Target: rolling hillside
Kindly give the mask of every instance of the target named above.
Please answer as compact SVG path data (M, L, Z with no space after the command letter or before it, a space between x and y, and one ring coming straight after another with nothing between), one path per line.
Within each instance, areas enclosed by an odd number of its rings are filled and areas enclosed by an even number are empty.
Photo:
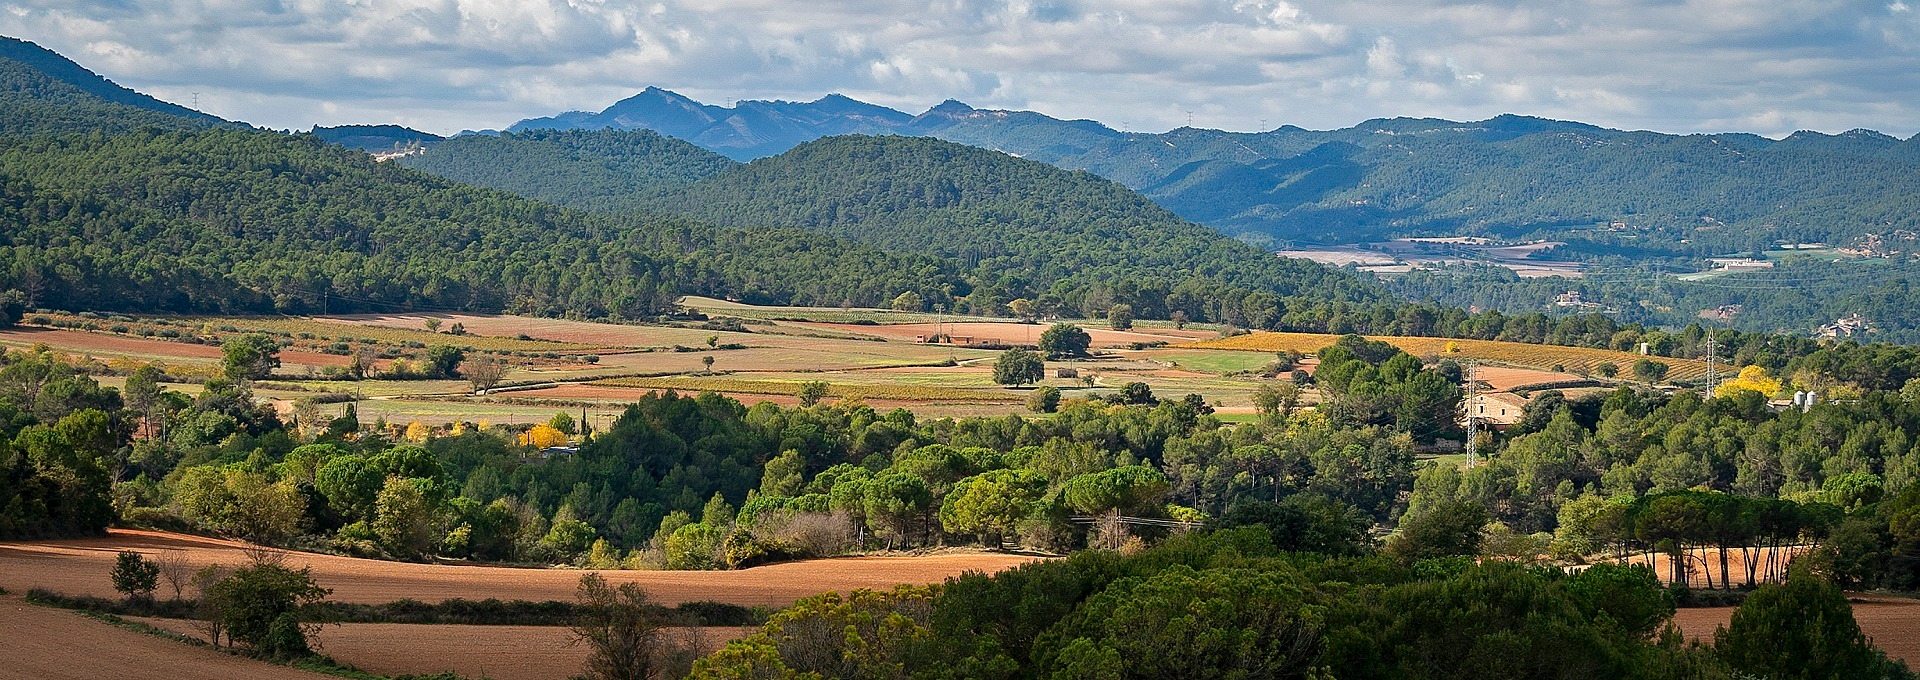
M238 125L213 116L165 102L120 86L35 43L0 36L0 135L101 130L117 133L148 126L170 129L189 129Z
M929 136L1000 151L1074 170L1087 170L1137 190L1181 216L1257 243L1349 243L1414 234L1463 234L1574 239L1570 254L1645 253L1690 256L1722 253L1780 241L1849 243L1864 237L1920 229L1912 196L1920 195L1920 139L1900 140L1862 129L1834 136L1805 132L1778 141L1748 134L1680 135L1613 130L1585 124L1509 115L1471 123L1422 118L1379 119L1338 130L1316 131L1288 126L1254 134L1184 128L1158 134L1121 132L1092 121L1055 119L1035 112L980 110L951 100L916 116L834 95L811 103L744 101L731 108L708 105L652 87L597 114L577 113L519 122L512 129L653 129L738 159L767 157L814 138L851 133Z

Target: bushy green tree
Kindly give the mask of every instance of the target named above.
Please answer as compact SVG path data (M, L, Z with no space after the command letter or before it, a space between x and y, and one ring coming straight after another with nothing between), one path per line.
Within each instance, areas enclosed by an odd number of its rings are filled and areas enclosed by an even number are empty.
M293 570L277 564L263 563L239 569L205 589L203 598L213 603L212 608L223 624L229 638L263 656L280 659L298 658L310 654L302 623L313 618L311 608L323 600L331 591L318 585L307 568Z
M997 547L1003 537L1012 531L1018 523L1035 512L1047 489L1047 480L1037 473L1019 469L999 469L962 479L945 496L939 512L942 526L948 533L982 535L990 547Z
M1042 332L1038 342L1039 350L1049 359L1077 358L1086 356L1091 343L1091 336L1083 329L1076 325L1064 322L1055 324Z
M127 550L117 553L115 564L110 572L110 579L114 589L132 599L151 599L153 593L158 587L158 580L160 573L159 565L136 551Z
M1735 670L1755 677L1818 680L1856 678L1875 680L1913 677L1902 666L1887 659L1861 632L1844 594L1828 580L1805 569L1795 569L1785 584L1763 586L1745 599L1727 626L1716 633L1714 647L1716 654Z
M1061 390L1052 386L1043 385L1034 390L1027 400L1027 408L1036 413L1052 413L1058 410L1062 395Z
M1009 385L1021 385L1038 382L1044 378L1044 362L1039 354L1024 350L1015 349L1004 351L995 362L993 369L993 379L996 384Z
M1410 562L1426 559L1478 555L1488 517L1485 507L1470 501L1444 501L1403 518L1397 532L1387 542L1387 552L1401 559Z
M280 360L278 356L279 346L271 337L261 334L248 334L228 338L222 345L222 366L224 374L229 380L237 381L258 380L268 377L274 368L280 367Z

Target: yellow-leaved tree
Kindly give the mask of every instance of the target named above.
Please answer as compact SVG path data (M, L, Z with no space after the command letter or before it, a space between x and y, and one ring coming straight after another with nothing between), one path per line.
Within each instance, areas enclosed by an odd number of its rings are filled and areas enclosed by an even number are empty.
M1770 397L1781 391L1782 385L1780 381L1770 376L1763 367L1756 365L1748 365L1740 370L1736 377L1720 384L1716 389L1715 396L1724 397L1737 395L1744 391L1752 391Z
M417 421L413 421L407 425L404 436L407 441L412 442L419 443L427 441L432 436L432 428L424 423Z
M524 445L533 446L541 449L562 446L568 443L568 436L560 430L547 424L537 424L521 435L520 442Z

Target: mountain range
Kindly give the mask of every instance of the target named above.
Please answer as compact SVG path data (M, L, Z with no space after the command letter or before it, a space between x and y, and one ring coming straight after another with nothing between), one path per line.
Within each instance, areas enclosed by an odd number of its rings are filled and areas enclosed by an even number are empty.
M1394 319L1383 289L1360 276L1304 261L1274 257L1182 219L1109 180L940 140L853 136L817 140L791 150L785 162L740 163L650 131L542 132L442 140L394 126L350 126L295 133L258 129L180 108L113 85L71 61L29 43L17 43L15 57L0 56L0 111L14 115L0 135L0 290L22 290L27 306L79 310L199 313L297 313L429 309L643 318L673 313L678 295L698 294L766 304L878 306L906 295L965 314L1005 314L1009 300L1026 297L1063 312L1104 315L1114 304L1131 304L1142 318L1164 318L1177 309L1194 321L1278 323L1284 311L1325 319L1356 302L1381 307L1378 318ZM541 185L567 186L575 195L625 200L644 193L646 209L578 210ZM458 182L404 166L425 158L476 162ZM382 149L433 142L429 155L383 163L346 145ZM515 194L477 185L522 182Z
M1101 175L1140 192L1181 216L1257 244L1352 243L1409 235L1477 235L1504 238L1559 238L1574 242L1563 255L1646 254L1698 257L1780 242L1845 242L1920 226L1920 136L1904 140L1861 129L1837 135L1800 132L1779 141L1751 134L1671 135L1512 115L1466 122L1427 118L1381 118L1338 130L1316 131L1290 126L1250 134L1183 127L1163 133L1122 132L1090 120L1061 120L1034 112L977 109L951 100L916 115L835 95L808 102L746 100L727 108L703 103L667 90L650 88L597 113L575 112L517 122L508 131L647 129L688 141L738 161L771 156L816 138L847 134L885 134L934 137Z

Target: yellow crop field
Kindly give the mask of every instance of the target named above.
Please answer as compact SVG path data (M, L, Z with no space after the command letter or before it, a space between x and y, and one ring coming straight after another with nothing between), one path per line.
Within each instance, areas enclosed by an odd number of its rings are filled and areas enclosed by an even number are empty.
M1024 395L997 388L965 388L928 385L896 384L844 384L829 381L828 397L837 398L879 399L912 401L1011 402L1023 401ZM710 391L714 392L777 395L791 395L796 393L802 380L777 380L737 378L721 376L668 376L616 378L591 382L590 385L647 389L671 389L683 392Z
M1415 356L1469 358L1544 369L1559 365L1568 371L1591 374L1599 364L1611 362L1616 365L1623 376L1628 374L1633 363L1645 357L1634 353L1601 349L1496 341L1396 336L1370 336L1370 339L1385 341ZM1340 336L1324 334L1273 332L1260 332L1179 346L1184 348L1278 352L1291 350L1306 353L1315 352L1334 343ZM1649 357L1669 366L1668 378L1674 380L1691 380L1704 376L1707 366L1704 361L1666 357ZM1450 346L1456 351L1449 353Z

